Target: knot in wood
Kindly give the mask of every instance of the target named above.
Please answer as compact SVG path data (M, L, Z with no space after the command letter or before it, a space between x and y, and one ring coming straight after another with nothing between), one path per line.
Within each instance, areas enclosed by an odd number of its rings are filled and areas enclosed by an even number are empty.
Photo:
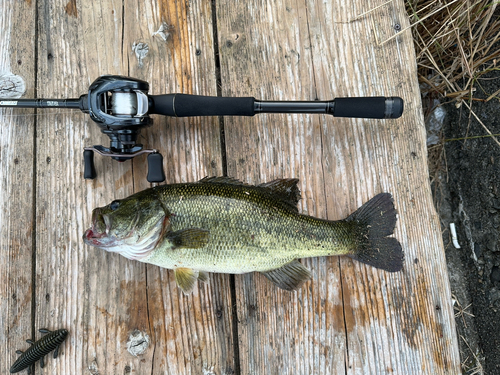
M131 354L135 356L141 355L146 351L149 346L150 340L149 335L143 332L136 329L130 333L129 338L127 344L127 351Z

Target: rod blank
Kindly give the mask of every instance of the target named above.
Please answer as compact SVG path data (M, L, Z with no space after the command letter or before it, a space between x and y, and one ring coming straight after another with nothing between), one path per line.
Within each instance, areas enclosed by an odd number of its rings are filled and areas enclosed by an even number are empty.
M80 109L80 99L0 99L0 107L6 107L29 108L67 108Z

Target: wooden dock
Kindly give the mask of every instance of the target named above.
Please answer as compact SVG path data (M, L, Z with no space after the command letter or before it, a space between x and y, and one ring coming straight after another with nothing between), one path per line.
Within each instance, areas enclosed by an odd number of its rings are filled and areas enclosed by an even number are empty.
M452 300L438 218L433 206L428 178L426 140L412 38L403 1L236 0L93 0L0 0L0 90L9 90L6 79L12 73L24 80L26 97L73 98L85 93L92 81L102 74L121 74L149 81L152 94L171 93L254 97L264 100L323 100L353 96L401 96L405 101L404 115L398 120L354 120L321 115L260 115L253 117L198 118L184 119L155 117L155 125L143 131L140 142L163 153L167 183L196 181L206 176L226 174L252 184L279 178L299 178L302 195L299 210L328 220L344 218L378 192L392 192L399 214L395 235L403 246L406 258L403 272L390 274L345 258L317 258L303 261L314 276L298 293L279 290L260 274L231 275L211 274L209 282L196 287L192 296L184 296L175 283L173 272L83 245L82 234L89 227L92 209L148 187L144 155L124 164L96 155L97 179L83 180L83 147L110 143L93 122L78 110L0 110L0 357L0 373L5 374L17 357L15 350L29 347L24 339L41 337L38 328L66 328L71 332L57 359L47 356L43 372L37 363L34 374L402 374L457 374L461 372Z

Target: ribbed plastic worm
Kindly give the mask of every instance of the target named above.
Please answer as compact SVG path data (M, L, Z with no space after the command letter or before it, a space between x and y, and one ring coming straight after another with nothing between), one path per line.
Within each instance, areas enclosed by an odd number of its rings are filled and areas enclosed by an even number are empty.
M31 340L26 340L31 346L24 352L17 350L16 353L21 355L12 366L10 369L10 373L16 373L25 369L28 368L28 374L30 374L30 366L34 364L36 361L40 360L40 365L43 369L44 365L43 357L54 350L54 354L53 357L56 358L58 354L58 350L61 343L66 339L68 332L66 329L61 329L54 331L50 331L46 329L40 329L39 332L47 334L35 342Z

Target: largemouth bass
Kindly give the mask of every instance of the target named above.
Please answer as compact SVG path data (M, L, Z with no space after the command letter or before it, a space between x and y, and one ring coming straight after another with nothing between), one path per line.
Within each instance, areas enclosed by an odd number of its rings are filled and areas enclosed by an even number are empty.
M211 177L192 183L162 185L142 191L121 200L115 200L105 207L93 209L92 225L83 236L85 243L112 252L116 252L128 258L174 270L177 284L186 295L191 292L197 280L206 281L208 272L240 274L250 272L260 272L279 287L286 290L296 290L311 277L310 271L301 264L298 259L308 257L344 255L378 268L391 272L400 271L403 265L403 253L400 243L392 236L397 218L397 214L390 193L381 193L373 198L344 220L329 221L298 213L297 205L300 195L296 179L282 179L254 186L226 177Z

